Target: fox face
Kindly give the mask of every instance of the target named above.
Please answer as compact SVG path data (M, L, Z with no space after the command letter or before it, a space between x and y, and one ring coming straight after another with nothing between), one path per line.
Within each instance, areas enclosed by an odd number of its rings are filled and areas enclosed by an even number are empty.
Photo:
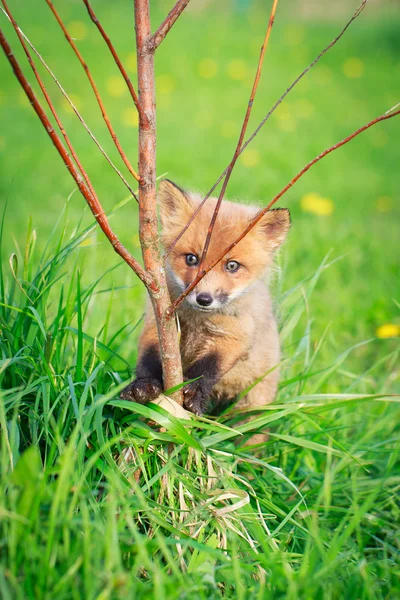
M275 209L267 212L257 224L199 283L185 300L187 306L198 311L211 312L229 312L237 299L248 291L260 279L264 276L272 262L274 252L283 243L290 227L290 212L286 209ZM186 192L167 179L160 184L159 197L163 244L169 253L166 266L168 283L172 297L176 297L190 285L196 275L217 199L209 198L191 225L171 250L173 242L195 211L202 199L199 195ZM259 211L258 207L222 201L205 262L205 269L231 243L239 236Z

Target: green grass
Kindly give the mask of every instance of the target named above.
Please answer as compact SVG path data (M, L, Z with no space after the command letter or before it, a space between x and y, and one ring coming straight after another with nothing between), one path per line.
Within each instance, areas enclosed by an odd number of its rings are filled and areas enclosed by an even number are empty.
M381 355L377 365L341 387L340 393L332 393L350 348L318 369L317 360L325 341L314 344L307 307L320 277L334 267L326 258L311 277L279 296L282 320L281 338L287 350L278 400L250 424L237 426L237 416L227 413L219 420L197 420L189 425L174 418L155 405L143 406L117 399L129 371L123 354L127 339L126 326L110 335L109 326L116 300L110 289L107 309L98 319L93 338L86 327L92 305L97 303L102 282L101 277L85 286L80 278L86 263L77 257L77 251L94 227L66 236L63 216L39 261L33 261L33 236L28 237L22 263L14 266L16 281L8 279L0 312L2 333L1 388L1 552L0 589L3 598L124 598L129 597L202 598L313 597L379 598L394 597L398 580L398 549L396 534L399 511L395 499L399 484L398 396L388 394L389 384L381 382L375 395L367 391L381 366L394 376L400 348ZM270 440L258 453L232 440L269 425Z
M76 192L68 175L30 109L24 105L6 60L1 59L1 198L8 201L1 232L0 376L1 382L0 425L0 597L5 599L206 598L396 598L399 594L399 383L399 339L376 339L377 326L399 322L398 232L399 216L399 119L383 123L320 163L288 193L283 204L291 207L294 227L278 260L273 289L280 325L284 358L279 398L249 426L239 425L231 412L216 420L177 421L154 405L144 407L118 400L118 391L132 374L145 294L128 269L112 253ZM243 14L215 6L185 14L158 54L158 170L185 186L206 191L226 165L233 150L265 24L265 8L261 2ZM384 7L379 11L368 8L342 41L295 90L240 161L229 188L231 197L264 204L313 156L400 100L398 16ZM279 8L254 113L254 125L307 63L336 35L346 17L331 21L301 20L296 2ZM77 95L83 113L113 158L118 162L85 83L42 3L10 3L23 30L35 41L70 93ZM138 254L136 208L118 181L58 99L64 121L123 242ZM122 142L135 160L136 129L131 126L128 96L113 98L107 93L107 80L116 74L111 59L97 60L102 47L79 2L59 7L67 22L84 21L87 35L79 43L102 89ZM131 7L118 0L112 14L103 1L95 6L124 58L133 51ZM308 192L332 199L334 212L324 217L302 211L300 200ZM241 441L263 426L271 429L268 443L261 449L244 447ZM238 81L229 76L231 61L240 59L244 78ZM154 22L165 12L164 3L155 4ZM218 73L209 79L200 76L207 66ZM359 69L360 78L348 78L349 68ZM13 41L12 31L1 17L7 36Z

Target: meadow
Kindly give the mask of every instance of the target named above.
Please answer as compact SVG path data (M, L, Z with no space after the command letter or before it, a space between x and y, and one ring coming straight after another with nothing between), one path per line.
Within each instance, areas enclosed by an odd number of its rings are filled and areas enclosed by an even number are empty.
M276 260L272 287L283 347L282 381L276 402L261 412L251 425L237 425L235 414L183 423L156 406L140 406L119 400L118 392L133 374L146 293L127 267L111 251L14 78L5 57L0 58L0 195L2 208L0 294L0 428L0 597L64 599L172 598L394 598L399 596L399 424L400 282L399 271L400 117L377 125L319 163L286 194L280 204L290 208L293 222L289 238ZM158 173L189 189L207 192L228 163L238 136L269 12L264 2L192 2L157 54ZM264 206L312 157L400 101L400 14L394 3L374 3L368 6L344 37L294 89L237 163L227 197ZM249 130L253 129L301 70L334 38L359 4L353 1L329 14L300 10L306 3L292 1L279 6ZM21 27L49 63L111 158L123 170L84 76L44 2L9 3ZM137 116L111 58L107 54L80 1L74 0L58 7L93 72L124 148L136 163ZM122 242L139 257L136 204L84 131L47 75L46 79L64 123ZM134 31L130 2L100 0L93 5L131 73L135 75ZM241 443L253 430L269 427L269 442L262 448L247 448ZM29 76L29 69L3 13L0 23ZM162 0L154 3L153 23L158 23L168 8Z

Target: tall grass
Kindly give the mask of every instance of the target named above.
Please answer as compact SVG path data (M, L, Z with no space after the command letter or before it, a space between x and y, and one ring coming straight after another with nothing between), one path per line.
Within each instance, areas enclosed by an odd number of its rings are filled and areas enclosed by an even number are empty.
M3 259L0 277L1 360L0 595L4 600L32 598L64 599L149 598L393 598L400 594L397 532L399 515L399 398L390 394L382 378L375 382L375 393L369 393L374 364L364 373L341 377L348 350L320 369L314 365L325 340L313 341L309 300L320 276L333 260L328 256L309 278L284 292L284 273L278 287L282 341L285 351L279 397L273 405L259 411L252 424L238 425L234 411L228 411L219 419L178 420L156 405L141 406L118 399L118 392L131 374L123 346L140 322L115 326L110 317L118 310L114 288L99 289L106 272L86 283L85 258L79 251L95 225L70 232L63 214L40 257L35 252L36 235L30 222L25 249ZM270 431L268 443L262 449L242 445L250 434L267 427ZM399 357L399 347L377 361L390 378Z

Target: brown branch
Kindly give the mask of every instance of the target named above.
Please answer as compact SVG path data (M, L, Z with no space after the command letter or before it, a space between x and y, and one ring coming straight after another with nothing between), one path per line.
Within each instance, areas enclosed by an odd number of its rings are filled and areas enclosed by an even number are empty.
M270 202L265 208L260 211L248 225L236 240L229 245L217 258L198 274L194 280L169 308L167 313L170 317L176 308L180 305L187 295L194 289L201 279L223 259L226 255L231 250L247 235L266 213L315 163L316 163L332 152L344 145L363 132L379 122L389 119L400 114L400 109L394 111L392 109L381 116L374 119L351 134L339 142L335 144L321 153L306 165Z
M154 52L160 44L164 39L174 24L186 7L189 4L190 0L178 0L172 9L151 38L150 38L148 42L149 46L149 50Z
M149 44L151 37L149 0L134 0L137 54L139 104L141 108L139 115L139 170L142 178L139 184L139 233L144 264L147 271L152 277L157 287L157 293L150 292L150 297L154 311L157 328L163 373L163 381L165 389L175 387L183 381L183 377L177 328L174 320L167 318L167 310L171 301L169 295L165 273L160 252L160 245L158 233L156 190L156 123L154 53ZM178 391L173 397L181 405L183 401L182 393Z
M22 34L16 22L9 9L5 0L2 0L5 12L12 24L22 46L28 61L52 114L54 117L75 162L85 181L93 197L97 197L95 191L88 176L81 163L73 147L57 113L46 89L35 66L31 55L28 49Z
M308 65L286 90L273 106L250 137L246 141L240 150L239 155L244 151L278 107L290 92L299 82L319 61L341 38L352 23L361 13L366 6L367 0L363 0L361 4L339 34L334 38L330 44L325 47L309 66ZM189 228L204 205L214 191L227 173L230 165L228 165L193 213L191 217L174 240L164 255L167 256L179 240Z
M46 114L28 81L24 75L17 60L12 51L1 29L0 30L0 44L19 82L48 134L61 157L72 176L94 215L97 222L115 250L121 257L131 268L148 288L157 291L156 286L150 274L146 272L130 253L125 249L111 229L107 218L97 197L89 188L77 170L72 160Z
M110 51L117 65L120 72L126 83L134 103L139 113L140 109L137 96L132 83L111 41L93 10L88 0L83 0L86 7L89 15L91 19L98 29Z
M228 167L226 175L209 225L206 239L203 250L198 269L198 274L202 271L209 247L221 204L224 196L234 167L240 152L249 121L254 100L257 90L261 74L265 54L275 17L278 0L274 0L272 6L269 20L264 40L261 49L260 56L252 89L246 111L238 142L231 162Z
M124 163L133 177L138 181L140 181L140 177L133 168L123 150L116 134L112 126L104 105L88 66L80 52L68 32L64 24L54 6L51 0L45 0L51 10L73 50L84 70L88 78L94 93L104 120L116 147Z
M63 87L49 66L35 47L19 26L18 25L18 30L25 40L52 78L64 97L70 105L75 114L94 142L107 161L119 177L123 183L138 203L138 199L136 194L125 178L107 154L84 120L81 114L73 103ZM0 7L3 13L11 20L5 10Z

